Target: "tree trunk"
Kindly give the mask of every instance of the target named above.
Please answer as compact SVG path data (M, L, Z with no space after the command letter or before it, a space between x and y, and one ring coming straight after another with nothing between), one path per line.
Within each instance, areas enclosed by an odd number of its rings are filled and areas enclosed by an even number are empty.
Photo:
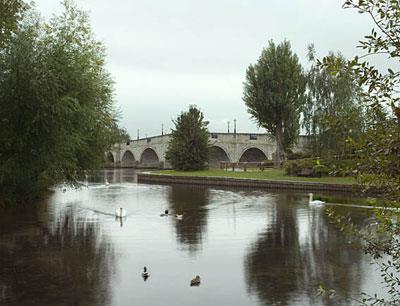
M276 131L275 135L277 147L276 149L274 163L275 161L275 167L280 167L281 162L284 160L285 160L285 152L283 146L283 132L281 128L277 128Z

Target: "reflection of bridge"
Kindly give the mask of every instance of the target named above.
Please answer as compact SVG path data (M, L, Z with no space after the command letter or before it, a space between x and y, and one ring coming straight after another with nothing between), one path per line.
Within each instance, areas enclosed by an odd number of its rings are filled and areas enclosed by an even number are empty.
M265 134L233 133L210 133L209 141L211 148L210 165L217 166L221 161L236 162L254 162L272 159L272 155L276 148L275 142L269 135ZM165 154L171 135L161 135L158 136L135 140L131 140L128 144L116 144L107 154L107 160L117 167L158 167L163 168L169 166L165 158ZM301 136L297 150L301 149L304 140Z

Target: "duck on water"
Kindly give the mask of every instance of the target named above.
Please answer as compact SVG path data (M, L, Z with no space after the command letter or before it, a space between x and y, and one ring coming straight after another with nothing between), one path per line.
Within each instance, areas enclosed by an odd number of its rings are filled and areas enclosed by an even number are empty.
M142 276L145 282L147 279L150 275L148 271L147 272L147 268L146 265L143 269Z
M196 277L191 280L190 285L191 286L199 286L201 281L200 278L200 277L198 274Z
M169 216L169 210L167 209L165 209L164 213L160 214L161 217L165 216Z

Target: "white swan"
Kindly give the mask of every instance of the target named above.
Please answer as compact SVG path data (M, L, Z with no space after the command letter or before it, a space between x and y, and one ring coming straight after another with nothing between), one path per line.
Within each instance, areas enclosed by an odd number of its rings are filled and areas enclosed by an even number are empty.
M109 183L107 179L105 181L105 185L109 185Z
M327 203L326 202L318 200L313 200L313 194L311 193L309 193L309 205L318 206L323 206Z
M126 216L126 210L122 208L118 208L115 213L116 213L116 217L122 218Z

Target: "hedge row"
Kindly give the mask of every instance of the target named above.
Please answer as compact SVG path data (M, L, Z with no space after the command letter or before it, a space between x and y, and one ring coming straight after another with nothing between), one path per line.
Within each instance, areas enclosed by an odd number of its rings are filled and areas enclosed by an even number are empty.
M354 167L357 163L357 160L353 159L339 160L326 158L322 159L314 158L309 158L305 159L291 160L285 162L283 166L286 175L297 176L310 176L314 177L329 176L335 176L340 177L349 176L353 175L353 171Z

